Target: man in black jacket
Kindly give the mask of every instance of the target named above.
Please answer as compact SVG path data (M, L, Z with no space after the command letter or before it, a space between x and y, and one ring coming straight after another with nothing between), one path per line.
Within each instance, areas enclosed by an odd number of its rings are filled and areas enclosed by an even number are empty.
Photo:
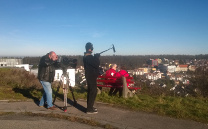
M93 114L98 113L96 108L93 107L95 99L96 99L97 91L97 83L96 81L99 74L99 68L100 62L99 57L100 55L98 54L92 55L93 49L93 44L89 42L85 45L86 51L83 58L84 67L85 71L85 75L87 83L88 88L87 99L87 108L86 113L89 114Z
M51 83L52 83L54 79L55 71L56 62L58 58L58 57L55 52L51 51L40 59L38 70L38 78L43 87L44 91L44 93L40 101L39 107L43 107L45 103L46 104L47 101L47 108L53 110L57 109L56 108L52 103L52 92Z

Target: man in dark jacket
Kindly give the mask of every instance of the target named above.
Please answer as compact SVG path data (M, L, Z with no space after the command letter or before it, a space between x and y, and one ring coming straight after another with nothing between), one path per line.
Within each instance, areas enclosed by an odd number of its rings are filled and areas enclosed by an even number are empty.
M98 113L96 108L93 107L95 99L96 99L97 91L97 83L96 81L99 74L99 68L100 62L99 57L100 55L98 54L92 55L93 49L93 44L89 42L85 45L86 51L83 58L84 67L85 71L85 75L87 83L88 88L87 99L87 108L86 113L89 114L93 114Z
M51 51L40 59L38 70L38 78L43 87L44 91L44 93L40 101L40 102L39 106L42 107L47 102L47 108L53 110L57 109L56 108L52 103L52 92L51 83L52 83L54 79L55 71L56 62L58 58L58 57L55 52Z

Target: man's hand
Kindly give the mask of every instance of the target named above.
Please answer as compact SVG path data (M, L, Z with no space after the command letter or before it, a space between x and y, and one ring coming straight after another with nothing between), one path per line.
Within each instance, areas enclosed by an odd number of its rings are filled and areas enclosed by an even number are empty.
M55 60L56 62L58 59L58 55L56 55Z
M93 55L98 58L101 56L99 55L101 54L97 53Z

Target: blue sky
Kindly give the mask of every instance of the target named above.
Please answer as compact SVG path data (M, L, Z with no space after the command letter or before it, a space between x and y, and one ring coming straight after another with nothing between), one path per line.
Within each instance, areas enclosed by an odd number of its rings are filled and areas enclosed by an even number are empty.
M41 56L53 50L59 55L82 55L85 50L85 44L88 42L92 42L94 46L94 53L98 53L109 48L114 44L116 49L116 55L135 55L182 54L190 55L201 54L208 54L208 0L0 0L0 56ZM114 55L113 51L109 50L101 55Z

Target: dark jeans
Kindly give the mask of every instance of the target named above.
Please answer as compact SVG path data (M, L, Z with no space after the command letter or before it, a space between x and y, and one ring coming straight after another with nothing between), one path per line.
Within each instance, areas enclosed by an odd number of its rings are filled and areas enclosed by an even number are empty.
M88 90L87 97L87 111L93 111L93 107L97 94L97 81L96 83L97 77L89 76L91 77L86 77L88 89L87 92Z
M110 88L109 95L112 96L113 94L113 96L117 94L118 91L119 93L119 95L121 98L123 89L122 87L117 87L121 85L121 84L114 83L110 84L113 86Z
M112 87L111 86L109 93L110 96L112 96L114 91L116 88Z
M119 92L119 97L123 96L122 95L123 88L121 87L117 88L116 87L112 94L114 95L118 94L116 93Z

